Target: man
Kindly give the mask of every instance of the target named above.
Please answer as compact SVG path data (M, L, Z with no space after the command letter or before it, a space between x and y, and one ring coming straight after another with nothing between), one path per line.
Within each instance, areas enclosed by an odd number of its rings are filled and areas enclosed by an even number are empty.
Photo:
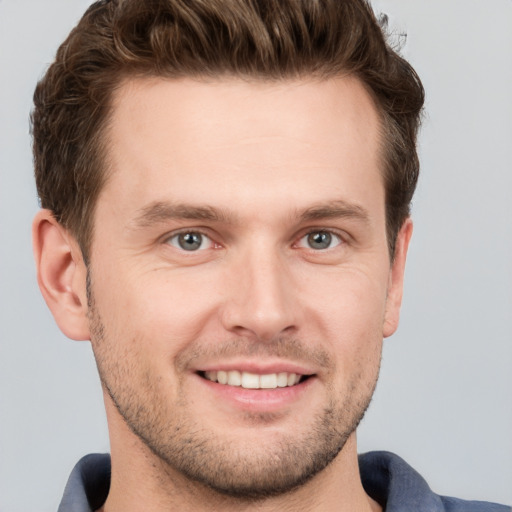
M34 221L34 243L40 288L62 331L72 339L90 339L103 386L111 443L111 464L107 455L84 458L71 475L60 510L309 510L509 510L497 505L441 498L430 491L423 480L397 456L384 453L367 454L358 461L355 432L371 398L377 379L383 338L397 329L406 254L412 231L409 208L419 172L415 144L423 100L423 89L413 69L388 47L369 7L362 1L238 1L130 1L94 3L70 35L36 91L33 125L37 185L43 208Z

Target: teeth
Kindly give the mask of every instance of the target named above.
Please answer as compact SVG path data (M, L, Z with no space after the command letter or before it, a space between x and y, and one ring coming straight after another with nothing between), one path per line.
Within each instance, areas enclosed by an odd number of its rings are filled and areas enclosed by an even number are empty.
M217 372L213 371L208 371L206 373L205 371L205 376L208 380L215 381L216 383L217 379Z
M228 373L228 385L235 386L241 386L242 384L242 377L240 372L238 371L231 371L226 373Z
M236 371L208 371L203 374L210 381L233 386L240 386L247 389L272 389L293 386L299 383L301 376L300 374L282 372L282 373L265 374L261 375L248 372L242 372Z
M288 383L288 374L286 373L281 373L277 374L277 386L280 387L287 387Z
M277 375L275 374L269 374L265 375L261 375L259 379L260 381L260 387L266 389L273 389L277 388Z
M243 372L242 375L241 385L243 388L250 389L258 389L260 386L260 379L259 375L250 373L248 372Z

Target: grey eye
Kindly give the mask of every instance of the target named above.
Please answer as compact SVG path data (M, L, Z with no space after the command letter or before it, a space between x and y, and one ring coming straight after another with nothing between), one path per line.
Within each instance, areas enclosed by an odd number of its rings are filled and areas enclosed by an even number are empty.
M308 244L311 248L319 250L326 249L331 245L332 239L332 235L327 232L314 232L307 235L307 240Z
M200 248L202 241L202 236L197 233L186 233L178 235L178 242L181 248L188 251L192 251Z
M342 243L342 240L337 234L327 231L318 230L320 231L313 231L304 236L300 241L298 245L305 248L317 250L323 250L330 249Z
M205 249L211 247L211 242L209 238L201 233L197 232L182 232L170 237L168 243L174 247L181 249L185 251L195 251Z

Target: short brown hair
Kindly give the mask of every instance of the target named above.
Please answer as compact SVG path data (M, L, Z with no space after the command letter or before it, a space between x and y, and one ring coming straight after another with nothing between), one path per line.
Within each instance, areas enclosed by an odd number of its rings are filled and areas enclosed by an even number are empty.
M391 256L398 231L410 212L410 203L416 186L419 169L416 141L424 98L421 82L412 67L391 48L368 2L360 0L103 0L93 3L56 53L57 57L35 89L32 125L36 183L42 207L52 210L57 220L75 236L87 262L92 238L94 206L106 176L106 150L105 130L109 119L112 94L124 78L131 76L198 77L234 76L267 80L293 79L306 76L326 78L349 73L359 78L373 97L382 120L382 142L386 199L387 236Z

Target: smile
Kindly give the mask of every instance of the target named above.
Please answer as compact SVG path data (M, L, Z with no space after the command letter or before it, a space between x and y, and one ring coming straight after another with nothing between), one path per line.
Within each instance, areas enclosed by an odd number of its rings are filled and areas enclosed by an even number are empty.
M201 372L202 376L210 381L230 386L241 387L247 389L271 389L291 387L296 385L309 376L286 372L263 374L257 374L244 371L221 371L209 371Z

